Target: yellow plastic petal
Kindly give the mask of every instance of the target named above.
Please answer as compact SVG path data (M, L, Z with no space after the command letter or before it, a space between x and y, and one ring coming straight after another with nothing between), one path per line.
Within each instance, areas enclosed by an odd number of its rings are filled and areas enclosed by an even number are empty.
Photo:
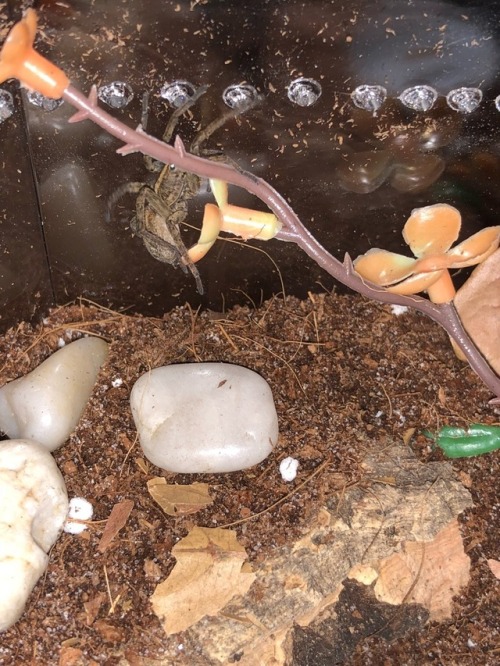
M209 179L210 186L213 194L218 206L222 209L228 204L228 186L226 182L219 180L213 179Z
M447 254L451 261L450 268L461 268L479 264L489 256L499 247L500 241L500 225L493 227L488 227L478 232L450 250Z
M428 255L437 255L445 253L457 239L461 228L461 215L457 209L447 204L437 204L413 210L411 215L404 227L403 234L404 240L410 247L414 255L419 258Z
M222 230L239 236L245 240L256 238L262 240L268 240L274 237L278 233L281 228L281 223L274 214L241 207L229 204L221 208L222 220Z
M356 258L353 265L357 273L366 279L378 285L385 286L399 282L404 279L413 274L416 260L406 256L376 248L371 248L367 253Z
M188 250L188 255L191 261L195 263L204 257L215 242L221 228L222 220L219 208L213 204L206 204L204 214L200 236L198 242Z

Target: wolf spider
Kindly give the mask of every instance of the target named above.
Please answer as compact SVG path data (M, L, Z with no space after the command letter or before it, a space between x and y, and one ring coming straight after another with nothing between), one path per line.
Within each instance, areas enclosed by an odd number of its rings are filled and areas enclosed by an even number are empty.
M129 182L119 187L109 198L107 208L107 220L111 218L112 210L117 202L126 194L136 194L136 213L130 222L130 227L133 233L142 239L147 250L157 260L175 267L180 266L185 273L189 269L195 280L199 294L203 294L203 287L198 270L190 258L180 234L180 225L185 221L188 211L188 202L200 191L201 180L198 176L178 169L173 165L166 165L145 155L145 164L149 171L161 173L152 187L145 182ZM212 134L229 120L236 117L250 108L250 103L245 108L230 110L198 132L190 146L190 152L197 156L201 154L212 159L230 161L220 154L209 153L201 150L202 145ZM196 93L173 113L162 136L163 142L170 142L179 119L207 90L208 86L198 88ZM142 127L145 131L147 123L149 94L143 96Z

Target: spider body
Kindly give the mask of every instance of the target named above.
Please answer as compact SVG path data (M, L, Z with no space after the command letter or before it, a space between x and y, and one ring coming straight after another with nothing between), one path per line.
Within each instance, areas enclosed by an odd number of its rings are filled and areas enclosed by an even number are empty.
M127 194L136 194L136 212L129 225L134 235L140 237L149 253L158 261L182 268L186 272L188 268L195 279L199 293L203 294L203 287L199 273L188 253L180 234L180 225L186 220L189 202L201 189L201 179L192 173L184 172L170 165L161 164L146 156L145 161L148 170L159 173L153 187L143 182L133 182L127 183L117 189L108 200L108 220L117 201ZM242 110L235 109L227 112L211 123L197 134L190 147L190 152L198 157L201 153L201 146L212 134L229 120L241 114ZM163 141L170 142L179 119L206 91L208 87L200 87L194 96L173 112L162 137ZM146 128L148 111L148 94L143 99L142 128ZM226 160L220 153L209 157L218 160Z

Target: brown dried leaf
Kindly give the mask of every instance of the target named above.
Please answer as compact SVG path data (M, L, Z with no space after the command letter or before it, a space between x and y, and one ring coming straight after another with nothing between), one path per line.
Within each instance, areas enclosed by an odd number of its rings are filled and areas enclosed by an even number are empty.
M381 601L395 605L403 603L419 603L429 610L431 620L442 621L451 617L453 597L468 583L470 575L470 559L465 553L458 521L454 519L436 535L432 541L408 541L403 544L400 552L395 553L381 561L378 566L379 576L374 587L375 596Z
M107 549L114 537L118 534L119 530L123 528L126 523L134 505L133 501L129 500L124 500L114 506L108 519L104 530L98 545L98 550L102 553Z
M63 646L61 649L59 659L59 666L81 666L84 662L83 650L69 646Z
M106 601L107 597L104 592L99 592L98 594L87 602L83 603L86 615L86 625L91 626L97 617L102 604Z
M114 625L104 620L97 620L94 625L94 627L100 635L102 639L106 642L113 643L118 643L122 642L124 638L124 634L122 630Z
M500 579L500 561L493 559L489 559L488 558L487 563L490 569L494 576L498 579Z
M209 494L209 485L202 483L195 483L188 485L167 484L166 479L162 477L156 477L147 482L148 490L154 501L158 503L165 513L172 516L185 515L196 512L212 503L213 501Z
M235 532L230 530L195 527L187 536L174 546L172 552L178 561L169 577L157 586L151 600L154 612L161 619L166 634L174 634L185 630L205 616L216 615L235 595L244 595L253 583L255 575L245 563L247 556L243 547L238 543Z

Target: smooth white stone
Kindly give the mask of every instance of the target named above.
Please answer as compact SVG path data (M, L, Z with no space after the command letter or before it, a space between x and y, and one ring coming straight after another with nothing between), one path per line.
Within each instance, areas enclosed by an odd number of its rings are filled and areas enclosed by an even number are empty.
M133 387L131 394L131 406L141 445L147 458L158 467L177 473L215 473L241 470L259 463L269 455L278 440L278 421L271 390L267 382L258 374L244 367L223 363L174 364L155 369L142 376Z
M53 354L39 366L29 374L13 381L0 388L0 428L8 437L31 439L41 443L47 450L52 451L62 445L68 438L80 419L94 386L100 367L107 357L108 345L102 339L90 337L80 339L67 345Z
M0 579L1 583L0 604L0 632L5 630L17 621L22 613L31 590L45 570L48 562L48 552L56 540L66 519L68 508L68 500L64 481L50 453L38 443L26 440L0 441Z

